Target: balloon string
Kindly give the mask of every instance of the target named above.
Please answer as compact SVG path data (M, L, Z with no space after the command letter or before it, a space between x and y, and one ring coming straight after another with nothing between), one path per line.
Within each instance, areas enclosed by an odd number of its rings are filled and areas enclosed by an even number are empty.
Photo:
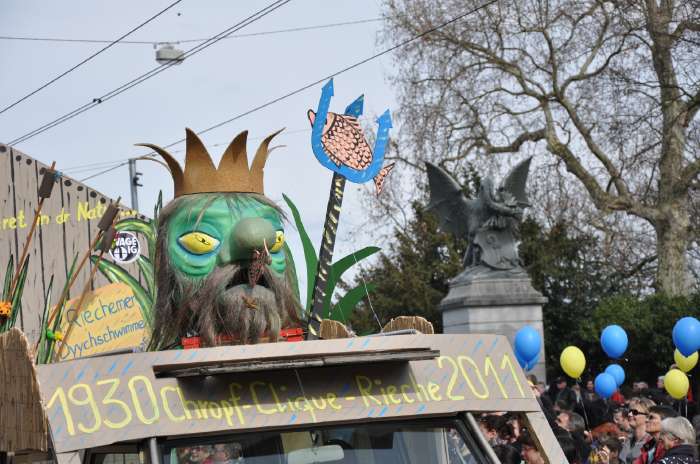
M583 400L582 388L581 379L580 377L576 379L576 383L577 383L579 387L579 391L578 400L580 403L583 411L586 428L586 430L590 433L592 433L590 427L589 421L587 415L584 401Z

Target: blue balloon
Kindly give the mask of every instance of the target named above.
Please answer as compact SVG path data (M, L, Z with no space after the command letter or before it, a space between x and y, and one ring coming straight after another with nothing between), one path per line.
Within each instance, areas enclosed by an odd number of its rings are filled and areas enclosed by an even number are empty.
M519 354L521 358L528 362L532 360L539 355L541 344L541 338L539 332L534 328L530 326L525 326L516 332L514 343L514 351Z
M611 364L606 368L604 372L609 374L613 376L615 380L617 387L621 386L624 382L625 378L625 372L623 368L618 364Z
M676 322L672 334L674 344L681 354L686 357L691 355L700 348L700 321L693 317L684 317Z
M514 353L519 365L522 367L520 368L526 369L528 362L521 357L517 350Z
M628 338L624 329L618 325L608 325L602 332L600 341L603 349L610 358L616 359L622 357L628 346Z
M528 362L526 366L524 368L525 371L528 372L530 371L535 367L539 360L539 354L538 352L537 356Z
M611 374L603 372L596 377L594 383L596 393L603 398L609 398L617 390L617 386L615 378Z

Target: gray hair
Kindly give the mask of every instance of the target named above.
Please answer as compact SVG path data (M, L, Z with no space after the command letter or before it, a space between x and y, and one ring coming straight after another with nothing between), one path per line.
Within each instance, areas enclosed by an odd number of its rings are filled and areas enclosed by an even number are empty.
M585 423L584 419L581 415L571 412L570 417L569 428L571 432L584 432L585 428Z
M670 418L663 419L661 423L661 433L668 433L681 440L682 444L695 444L696 441L695 430L690 422L685 417L668 417Z

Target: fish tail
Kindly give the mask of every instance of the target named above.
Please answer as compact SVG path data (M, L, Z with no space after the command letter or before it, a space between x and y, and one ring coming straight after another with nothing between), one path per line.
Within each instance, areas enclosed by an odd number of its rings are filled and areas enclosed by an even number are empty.
M395 163L391 163L391 164L384 166L374 178L374 181L376 189L376 194L378 197L382 190L385 179L393 168Z

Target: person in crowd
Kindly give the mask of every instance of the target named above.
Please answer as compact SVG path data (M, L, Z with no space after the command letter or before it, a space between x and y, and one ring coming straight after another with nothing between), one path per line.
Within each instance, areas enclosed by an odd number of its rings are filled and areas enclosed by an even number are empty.
M575 398L575 405L581 403L583 400L583 394L581 390L581 387L579 383L574 383L571 387L572 391L574 392Z
M516 414L512 414L507 417L507 423L509 426L512 434L510 440L508 440L508 444L516 446L519 436L523 427L521 425L519 416ZM519 447L515 448L519 451Z
M592 451L588 462L591 464L618 464L622 463L619 457L622 447L621 442L615 437L607 435L604 435L597 440L595 449Z
M669 406L661 405L657 405L651 407L647 416L646 427L646 431L650 436L646 442L642 445L639 457L635 459L634 464L652 464L658 462L664 456L665 450L663 441L659 440L659 436L661 432L661 423L664 419L678 416L678 413Z
M570 414L568 430L578 451L578 455L583 459L590 454L590 446L587 440L586 433L586 425L583 417L575 412Z
M695 430L689 421L682 417L667 417L661 421L661 431L658 438L663 442L666 452L659 462L661 464L697 464Z
M626 462L630 464L638 458L641 453L641 448L651 437L646 431L646 420L649 410L650 402L647 398L633 397L628 402L628 420L631 430L630 439L623 443L623 448L621 455Z
M526 464L545 464L545 460L540 452L531 436L527 433L522 433L519 439L519 442L521 446L521 456L523 460Z
M582 464L581 456L577 447L573 439L570 435L559 435L556 437L569 464Z
M584 400L589 402L594 401L598 398L597 394L595 393L594 382L592 379L587 379L585 385L585 390L583 396L584 396Z
M633 383L633 391L634 395L641 397L645 396L649 389L649 386L647 382L643 381L637 381Z
M561 410L558 414L556 420L557 425L563 429L568 431L569 430L569 426L572 414L574 414L570 411L566 410Z
M501 437L507 433L503 430L508 427L509 427L505 416L500 415L486 414L481 417L479 421L479 426L483 435L491 446L506 443L508 442Z
M695 429L696 435L696 443L700 443L700 414L698 415L693 416L692 421L693 428Z
M628 436L632 434L633 428L630 422L629 411L626 407L622 406L613 410L613 421L623 433Z
M592 429L591 434L593 440L598 440L602 439L607 436L614 437L619 440L619 437L623 435L622 431L612 422L606 422Z
M661 404L669 405L673 405L673 399L669 396L664 387L664 376L659 376L657 379L655 388L648 388L644 393L644 395L652 400L658 405L663 405Z
M497 445L492 448L494 452L502 464L521 464L521 456L519 451L513 446L503 444L505 445Z
M242 447L240 443L235 442L230 444L215 444L213 447L212 460L212 464L243 464L242 451Z
M186 460L183 462L186 464L211 464L212 460L211 457L212 451L211 446L207 445L196 445L189 448L189 453Z
M566 378L562 377L558 377L548 391L550 398L556 409L563 410L561 409L572 411L576 404L576 396L573 390L568 386Z

